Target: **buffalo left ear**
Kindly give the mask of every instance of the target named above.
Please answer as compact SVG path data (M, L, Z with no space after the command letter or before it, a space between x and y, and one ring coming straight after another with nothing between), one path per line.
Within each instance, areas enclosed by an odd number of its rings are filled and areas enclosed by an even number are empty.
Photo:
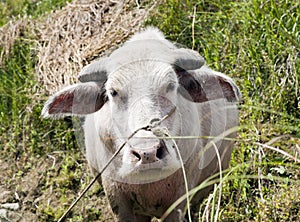
M212 70L205 66L200 69L194 70L176 70L177 75L179 79L179 82L181 86L179 89L180 94L187 99L194 102L199 103L212 100L224 98L231 102L240 102L241 98L241 94L237 86L232 79L222 73L216 72Z
M72 85L61 90L49 98L43 108L42 113L43 118L61 118L65 116L77 116L90 114L99 111L105 103L107 101L106 94L103 83L99 82L88 82L82 83Z

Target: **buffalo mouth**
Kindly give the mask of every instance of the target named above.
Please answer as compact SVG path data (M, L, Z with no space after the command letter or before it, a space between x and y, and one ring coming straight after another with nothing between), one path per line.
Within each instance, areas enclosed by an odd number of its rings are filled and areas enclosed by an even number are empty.
M137 184L148 183L161 180L168 177L172 175L179 169L181 165L180 165L179 161L175 161L171 158L166 157L164 160L160 160L152 163L146 164L135 164L134 166L130 165L123 165L118 172L120 176L120 180L127 183L133 184Z

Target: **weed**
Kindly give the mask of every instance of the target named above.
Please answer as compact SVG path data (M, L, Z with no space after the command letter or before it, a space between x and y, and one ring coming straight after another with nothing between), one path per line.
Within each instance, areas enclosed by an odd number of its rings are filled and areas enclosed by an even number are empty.
M1 1L0 4L0 27L8 22L18 16L30 16L33 18L38 18L38 17L50 12L52 10L54 10L63 6L68 2L71 0L42 0L38 1L30 0L8 0L6 1Z

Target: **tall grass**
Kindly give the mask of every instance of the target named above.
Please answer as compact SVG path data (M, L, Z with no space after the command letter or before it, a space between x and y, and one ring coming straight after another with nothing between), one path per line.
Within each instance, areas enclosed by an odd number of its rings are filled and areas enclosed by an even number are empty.
M1 138L1 148L10 152L10 153L18 155L27 150L38 153L42 153L47 152L47 146L45 150L43 143L45 138L45 126L40 117L40 113L43 100L43 96L37 93L40 86L36 81L35 67L37 58L35 52L36 44L35 36L25 28L22 32L21 36L17 38L9 52L2 58L0 70L0 98L1 102L0 106ZM43 10L47 12L52 8L60 6L64 1L45 1L39 3L34 1L20 1L17 3L8 1L4 4L2 1L3 8L1 9L9 15L16 13L24 13L27 15L39 16L39 10ZM2 17L2 22L6 21L7 17ZM1 45L0 51L7 49ZM67 127L62 127L64 131ZM48 135L53 135L53 133L48 133ZM20 11L19 6L22 10ZM52 4L50 8L48 7Z
M207 64L213 68L227 74L235 79L243 95L243 102L240 107L240 128L231 163L232 171L223 182L222 199L218 220L223 221L294 221L299 216L300 192L300 164L293 158L288 158L283 152L299 159L300 146L300 97L299 82L300 60L299 56L300 46L300 3L293 1L264 1L260 0L242 1L181 1L169 0L159 6L158 13L146 23L157 26L166 34L169 39L193 48L205 57ZM201 208L200 215L210 209L212 214L215 206L208 197ZM212 217L201 217L205 220Z
M37 18L44 15L52 10L54 10L58 8L60 8L66 4L66 2L70 2L70 0L41 0L37 1L31 0L7 0L5 1L1 1L0 4L0 27L16 17L21 16L29 16L33 18Z
M36 80L35 67L37 59L36 50L36 36L25 26L19 37L15 39L14 44L5 55L0 63L0 151L1 164L8 165L8 169L1 168L0 192L11 192L9 197L1 199L1 203L10 202L21 202L21 208L11 220L17 221L24 216L23 220L32 221L52 221L58 218L64 211L64 205L52 207L49 201L64 201L75 196L78 190L85 184L83 179L86 169L86 165L82 164L84 159L83 153L79 151L73 132L68 121L52 121L40 119L41 110L46 98L38 93L41 86ZM10 20L16 20L18 15L37 19L54 9L62 7L68 1L64 0L47 0L39 1L20 0L0 2L0 26L5 24ZM94 210L86 209L92 212L86 212L87 217L99 215L99 209ZM7 49L5 41L0 43L0 54ZM51 196L51 192L58 193L58 197ZM75 218L80 216L74 214ZM39 183L35 184L38 179Z

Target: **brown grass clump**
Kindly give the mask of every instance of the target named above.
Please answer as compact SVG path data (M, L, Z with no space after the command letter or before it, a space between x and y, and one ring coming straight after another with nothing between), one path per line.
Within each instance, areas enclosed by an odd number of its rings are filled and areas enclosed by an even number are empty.
M122 42L133 33L140 29L143 22L153 7L155 3L144 6L140 5L135 1L130 0L124 1L102 0L97 1L87 0L76 0L69 4L61 10L53 13L41 23L38 24L36 28L39 36L38 63L36 68L39 82L45 86L45 90L51 94L59 89L63 86L76 82L78 73L82 67L100 55L103 55L105 51L114 47Z
M0 55L0 65L2 65L4 58L8 57L16 40L26 32L26 35L36 36L37 42L37 51L38 59L36 67L36 71L38 82L44 85L44 91L41 93L53 93L64 86L71 84L77 81L77 76L81 68L97 57L106 54L118 45L123 42L131 35L140 29L143 23L156 4L156 1L140 4L134 0L117 1L111 0L100 0L96 1L90 0L75 0L60 10L51 13L45 18L34 20L26 16L16 18L4 26L0 28L0 47L3 48Z
M0 28L0 48L4 49L0 51L0 66L2 66L5 57L8 57L12 48L13 47L15 42L19 37L23 35L23 33L33 29L29 28L33 26L33 24L30 19L26 18L28 17L26 16L23 17L18 17L13 20L9 21L7 24Z

